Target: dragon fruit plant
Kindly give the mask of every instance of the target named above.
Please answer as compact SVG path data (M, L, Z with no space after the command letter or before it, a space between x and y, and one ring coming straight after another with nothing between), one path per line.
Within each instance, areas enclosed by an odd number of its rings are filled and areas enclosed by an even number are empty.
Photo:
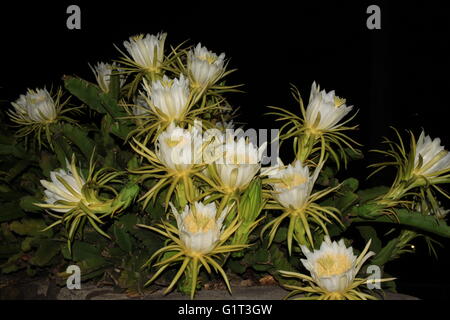
M445 219L447 211L440 204L440 199L449 197L443 186L450 181L450 155L437 138L420 133L393 131L394 139L385 139L385 150L374 150L387 159L370 165L374 174L388 167L395 167L396 175L387 184L360 190L358 180L352 176L350 161L361 161L363 156L354 137L356 109L332 91L324 90L314 81L308 101L304 101L296 87L291 88L297 108L268 107L268 114L279 123L278 136L268 141L257 141L236 119L238 110L227 100L229 95L241 92L241 85L228 83L230 61L224 53L216 54L202 45L168 47L166 33L133 36L117 47L117 60L92 65L93 76L87 80L72 76L63 76L63 87L50 90L45 87L27 90L3 109L0 133L0 203L0 273L24 272L29 276L46 271L64 283L67 265L80 266L83 281L91 280L120 287L132 295L142 295L148 290L164 286L166 294L175 288L192 297L208 280L221 279L232 293L233 285L229 275L240 275L250 269L259 277L270 275L281 285L293 291L286 298L315 299L374 299L382 297L382 291L395 289L394 277L383 272L386 263L412 251L411 241L424 237L432 250L435 237L450 237L450 229ZM293 151L294 158L286 158L274 142ZM389 236L382 235L380 230L387 225L393 228ZM268 149L275 155L268 164ZM373 277L368 270L380 270Z

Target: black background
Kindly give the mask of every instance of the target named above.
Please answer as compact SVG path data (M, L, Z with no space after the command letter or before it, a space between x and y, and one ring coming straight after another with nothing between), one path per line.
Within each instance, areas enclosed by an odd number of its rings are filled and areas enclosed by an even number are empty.
M450 87L449 12L444 6L444 2L424 1L416 3L400 1L383 2L379 1L316 1L306 4L301 1L240 2L227 1L213 2L187 1L183 4L171 1L117 1L74 1L18 2L0 5L0 35L1 43L0 92L1 108L9 108L9 101L14 100L28 88L58 86L63 74L74 74L93 80L88 64L117 58L119 54L112 44L122 47L122 42L132 35L142 33L168 32L167 44L175 45L189 39L189 44L201 43L217 53L224 52L231 58L230 67L240 69L229 78L233 83L244 83L246 93L231 96L231 101L242 109L240 120L255 128L277 128L272 118L263 117L267 105L283 106L295 111L297 107L289 92L289 84L295 84L307 100L311 84L314 80L327 90L334 89L359 111L356 121L361 125L356 137L366 151L378 145L383 135L393 135L388 126L413 130L417 135L422 127L433 137L439 136L445 146L450 146L448 107ZM423 298L442 299L450 297L450 276L449 240L443 241L447 249L439 249L439 262L429 256L425 245L420 239L416 242L417 254L404 256L388 266L389 271L398 277L399 291ZM81 6L81 30L67 30L66 25L66 7L72 3ZM377 4L381 7L382 30L370 30L366 28L367 8L369 4ZM367 159L349 168L361 178L367 177Z

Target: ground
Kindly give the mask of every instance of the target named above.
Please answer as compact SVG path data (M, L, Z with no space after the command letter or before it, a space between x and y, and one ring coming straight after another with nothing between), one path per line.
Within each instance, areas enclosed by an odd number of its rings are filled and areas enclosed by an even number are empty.
M48 277L29 278L3 277L0 280L0 300L14 299L17 300L27 299L38 300L120 300L129 299L152 300L183 300L189 298L175 291L167 295L163 295L163 289L147 292L142 295L126 293L111 286L105 286L101 287L92 282L82 283L79 290L70 290L65 287L58 286L55 281ZM233 295L231 295L220 285L213 283L206 284L205 287L196 294L196 300L280 300L289 292L279 286L275 285L271 279L265 279L267 280L258 284L242 281L237 286L233 286ZM386 300L418 300L417 298L401 294L387 293Z

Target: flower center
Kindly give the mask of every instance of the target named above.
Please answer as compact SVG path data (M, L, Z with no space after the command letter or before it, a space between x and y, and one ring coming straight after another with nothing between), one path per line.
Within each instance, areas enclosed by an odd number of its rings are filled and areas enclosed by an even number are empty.
M327 277L337 275L344 273L349 270L352 266L351 262L347 255L341 254L330 253L326 254L318 259L316 261L315 271L319 277Z
M184 225L189 233L193 233L206 232L216 228L216 222L214 218L207 217L201 214L197 213L197 214L193 213L188 215L187 215L184 220Z
M175 137L167 138L165 141L165 142L168 146L172 148L180 144L185 141L184 137L180 136L182 137Z
M335 96L334 99L335 107L338 108L346 103L346 99L338 97L339 96Z
M282 177L280 182L278 184L277 182L277 187L288 189L290 189L305 183L308 181L308 177L306 177L300 174L296 173L285 176L283 177Z
M241 153L236 153L232 152L234 153L226 153L227 164L232 164L236 165L243 164L253 164L257 162L252 160L254 160L250 155Z
M174 80L172 79L163 80L165 79L161 80L160 81L161 85L165 88L171 88L173 86Z
M201 55L197 57L200 60L208 62L210 64L211 64L215 63L217 59L216 57L211 55L205 54L206 55Z
M31 104L35 104L40 103L46 100L46 96L42 95L38 95L40 96L36 96L30 97L30 102Z

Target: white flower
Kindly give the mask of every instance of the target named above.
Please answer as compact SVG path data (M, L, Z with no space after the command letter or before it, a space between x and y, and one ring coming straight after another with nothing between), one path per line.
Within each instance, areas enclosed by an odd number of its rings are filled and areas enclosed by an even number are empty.
M113 71L115 68L115 63L110 64L102 62L98 62L92 69L96 78L96 80L101 90L106 93L109 92L110 86L110 81L111 75ZM125 79L124 80L123 76L119 76L120 78L120 85L121 87L124 83Z
M160 134L156 143L156 154L159 160L168 168L180 173L184 173L190 170L195 165L201 163L201 155L203 142L200 131L196 127L191 127L189 130L178 127L171 123L166 130Z
M224 210L216 220L217 209L214 202L206 205L200 202L195 202L192 206L187 205L180 214L171 203L172 210L176 218L180 239L189 251L193 254L208 254L214 249L221 236L223 229L223 221L229 209Z
M260 164L263 152L266 147L266 142L259 149L243 137L238 139L231 135L226 135L226 137L223 144L219 145L215 151L216 159L214 162L222 187L228 192L245 189L251 181L261 168L261 164Z
M303 166L300 160L296 160L293 165L284 166L280 158L278 160L278 165L264 170L263 174L267 175L275 181L271 185L273 189L273 196L283 207L287 208L302 209L307 203L313 189L314 184L318 176L322 166L317 166L312 176L310 175L308 166Z
M196 47L188 53L187 60L187 64L189 72L193 80L193 85L197 85L203 87L208 86L213 84L222 76L224 69L224 64L225 54L221 53L219 56L216 54L210 51L205 47L202 47L199 42Z
M305 246L300 246L307 259L301 259L302 264L309 272L317 285L329 292L337 292L341 293L346 291L352 284L361 267L367 259L375 254L372 252L367 252L370 242L366 246L359 258L354 255L352 247L347 248L342 238L339 242L335 241L331 242L330 238L326 236L319 249L312 252Z
M170 79L165 75L162 80L156 81L149 85L147 81L144 81L144 88L148 96L147 100L149 105L153 112L169 121L179 120L183 120L189 105L189 84L187 79L182 74L179 79Z
M320 86L313 82L310 95L309 103L306 109L305 122L306 126L311 129L317 131L333 130L341 126L340 121L352 110L352 106L347 107L345 103L345 99L342 99L336 96L334 90L328 93L324 90L320 91Z
M450 153L440 144L441 140L437 138L433 140L427 135L422 131L417 142L416 146L414 162L414 174L419 175L431 177L437 176L446 171L450 170Z
M129 41L124 41L124 46L130 55L133 61L139 66L152 72L159 72L161 66L163 62L164 56L164 44L167 34L165 33L158 33L156 36L148 34L146 35L141 35L130 37Z
M39 89L33 90L29 89L26 95L21 95L17 101L11 103L15 110L11 111L13 117L16 121L21 122L26 121L24 122L46 123L53 122L57 117L57 112L54 100L46 89Z
M57 212L67 212L76 207L83 198L81 191L85 182L84 178L77 172L75 167L68 166L68 170L60 169L56 171L52 171L50 174L51 181L41 180L41 184L47 189L44 192L46 197L45 202L51 205L49 208Z

